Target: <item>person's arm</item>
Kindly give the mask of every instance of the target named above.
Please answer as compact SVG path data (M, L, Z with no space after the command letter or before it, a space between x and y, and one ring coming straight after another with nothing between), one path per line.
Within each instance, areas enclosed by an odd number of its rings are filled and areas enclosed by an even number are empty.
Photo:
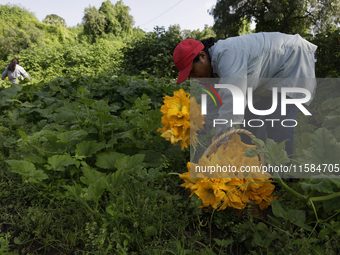
M19 70L21 75L26 78L31 82L31 80L29 76L26 71L25 71L23 67L21 67L21 65Z
M229 122L226 124L220 124L215 126L215 136L216 138L222 134L234 128L230 128L230 119L233 123L233 127L235 126L235 123L239 123L243 121L244 117L244 111L246 106L247 78L247 69L249 54L247 51L241 48L234 47L230 47L219 53L214 60L216 64L217 73L220 78L219 85L224 84L229 84L237 86L241 91L243 95L244 101L240 103L239 98L237 101L239 105L235 105L233 101L235 95L233 95L229 89L225 88L220 88L218 93L222 101L222 105L219 109L218 114L218 118L227 120ZM240 109L243 115L233 115L233 107L240 107L241 104L242 109Z
M8 73L7 67L6 66L4 73L3 71L1 79L3 80L7 77Z

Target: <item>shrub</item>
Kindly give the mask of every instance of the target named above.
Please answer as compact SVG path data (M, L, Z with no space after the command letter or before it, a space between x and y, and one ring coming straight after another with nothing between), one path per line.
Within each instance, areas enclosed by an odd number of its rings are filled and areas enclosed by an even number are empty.
M151 75L159 77L177 77L178 72L174 64L172 55L174 50L178 43L182 40L181 33L179 26L170 26L167 32L164 27L156 27L153 32L147 33L144 37L136 39L129 43L123 48L122 71L124 74L133 75L140 75L146 72Z

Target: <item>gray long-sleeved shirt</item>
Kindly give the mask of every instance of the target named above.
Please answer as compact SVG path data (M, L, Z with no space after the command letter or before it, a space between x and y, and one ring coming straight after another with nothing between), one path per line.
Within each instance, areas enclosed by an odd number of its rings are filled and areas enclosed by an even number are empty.
M30 80L30 78L26 71L25 72L24 68L17 64L14 71L12 73L8 68L7 69L8 65L5 70L2 74L2 79L3 81L6 77L6 75L11 83L16 83L16 79L20 77L24 77Z
M271 95L271 91L273 87L278 87L280 92L280 87L294 87L305 88L311 92L311 100L306 104L308 105L314 97L316 87L315 72L315 53L317 46L307 41L298 35L289 35L276 32L270 33L258 33L229 38L217 41L209 50L213 71L219 78L219 84L231 84L236 86L242 90L243 95L247 95L247 88L252 86L255 101L257 96ZM223 103L221 107L215 107L212 102L208 103L208 114L205 119L210 127L213 119L232 119L234 123L243 121L244 115L233 115L233 98L229 89L219 88L218 93ZM216 125L215 131L216 137L230 129L226 125ZM300 93L289 93L286 95L295 98L304 98L304 95ZM246 99L244 105L244 109L247 104Z

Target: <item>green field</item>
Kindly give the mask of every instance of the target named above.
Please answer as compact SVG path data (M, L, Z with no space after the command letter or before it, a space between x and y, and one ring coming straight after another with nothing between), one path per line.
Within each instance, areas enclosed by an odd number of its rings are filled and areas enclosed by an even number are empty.
M336 175L321 179L287 179L273 178L276 198L268 208L256 214L251 206L238 211L230 207L220 211L209 211L200 209L202 202L195 193L191 198L189 191L180 186L184 181L177 175L187 172L187 164L190 160L190 150L166 141L157 130L162 127L160 110L165 96L173 96L174 91L182 90L189 92L189 81L176 85L177 72L172 62L172 51L179 41L185 38L178 27L158 28L149 33L131 27L122 33L106 32L91 35L83 25L71 28L39 22L32 14L20 7L0 4L0 24L7 26L0 33L0 49L7 47L10 37L14 42L10 51L1 50L0 69L4 70L11 59L16 56L33 80L30 84L26 79L12 85L9 81L0 81L0 254L182 254L335 254L340 254L340 179ZM312 39L318 47L317 77L321 78L330 77L329 81L319 85L313 102L308 108L313 116L298 115L294 146L296 166L329 164L335 166L340 164L340 87L330 79L339 77L339 29L334 28L321 32ZM269 140L261 149L268 164L277 165L287 164L287 156L282 146ZM187 35L202 39L207 36L215 36L211 27L203 31L186 31ZM19 15L18 22L8 24L4 21L12 15Z

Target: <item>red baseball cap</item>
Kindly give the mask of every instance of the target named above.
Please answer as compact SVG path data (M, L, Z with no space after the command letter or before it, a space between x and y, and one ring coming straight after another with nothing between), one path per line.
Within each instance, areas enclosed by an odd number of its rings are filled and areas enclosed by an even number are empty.
M186 80L188 77L190 73L192 66L194 58L204 49L204 45L199 41L191 39L186 39L178 43L178 44L175 49L173 55L174 64L179 71L178 79L177 80L177 84L182 82Z

